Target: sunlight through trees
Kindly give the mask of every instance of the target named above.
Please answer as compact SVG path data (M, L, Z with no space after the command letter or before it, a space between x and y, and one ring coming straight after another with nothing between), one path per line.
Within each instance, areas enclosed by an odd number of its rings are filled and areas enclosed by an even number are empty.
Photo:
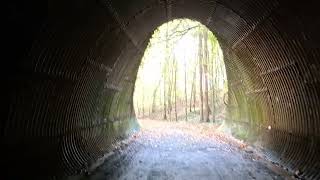
M172 121L184 120L189 121L199 121L214 122L217 120L223 120L225 112L225 108L224 99L228 91L226 74L222 51L216 38L205 26L198 22L185 19L177 19L164 24L155 30L153 35L146 49L140 65L136 81L134 96L134 101L135 111L138 117L151 117L155 119L162 119Z

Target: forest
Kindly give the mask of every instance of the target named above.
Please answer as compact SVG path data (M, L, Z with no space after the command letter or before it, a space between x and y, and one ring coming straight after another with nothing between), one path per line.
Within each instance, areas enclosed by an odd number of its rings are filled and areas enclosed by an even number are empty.
M157 28L154 32L144 53L136 79L134 95L134 104L135 112L138 118L147 118L159 120L174 121L182 121L211 122L215 123L223 121L225 117L227 94L228 90L226 72L222 52L217 39L211 31L205 26L198 22L186 19L177 19L164 24Z

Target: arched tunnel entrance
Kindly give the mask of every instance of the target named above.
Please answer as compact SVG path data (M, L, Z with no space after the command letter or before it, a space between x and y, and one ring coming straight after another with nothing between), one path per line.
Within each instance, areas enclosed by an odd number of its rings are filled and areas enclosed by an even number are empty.
M141 0L129 2L108 0L52 1L17 1L5 3L5 15L3 44L5 48L2 55L4 64L1 72L3 95L2 104L3 110L1 120L1 147L4 153L2 163L6 167L1 175L8 179L16 177L30 177L46 179L54 179L83 173L92 164L100 158L116 143L137 128L132 100L135 78L142 55L153 30L161 24L175 18L187 18L194 19L205 25L216 34L224 54L229 89L228 110L233 116L228 119L229 124L250 124L247 130L254 128L265 148L265 154L276 162L294 171L299 170L299 176L308 179L320 179L320 170L319 74L320 39L319 34L319 13L316 1L301 2L282 0L257 0L235 1L223 0L203 1L183 0L145 1Z
M226 110L226 103L228 92L228 85L222 50L216 37L209 29L199 22L188 19L175 19L162 25L155 30L150 40L142 58L135 82L135 88L133 97L133 101L136 117L147 118L154 118L159 120L178 121L182 119L186 121L214 122L216 118L220 121L224 118Z

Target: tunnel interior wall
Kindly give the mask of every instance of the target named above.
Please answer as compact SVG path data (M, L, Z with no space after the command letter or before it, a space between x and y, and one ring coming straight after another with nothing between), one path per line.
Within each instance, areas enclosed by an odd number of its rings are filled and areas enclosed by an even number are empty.
M175 18L188 18L202 22L217 36L223 50L229 86L228 115L227 120L230 126L240 125L259 137L269 157L293 170L299 170L302 176L309 179L320 179L320 147L319 96L320 62L319 14L315 0L305 3L282 0L256 0L234 1L225 0L209 1L177 0L100 1L85 0L55 1L33 1L26 3L18 1L6 3L5 35L4 40L6 47L3 57L7 59L6 64L1 72L6 96L2 102L5 111L1 123L2 146L6 152L7 176L17 175L16 168L23 167L21 175L58 177L78 174L84 171L107 151L121 138L125 137L138 127L135 118L132 101L135 79L142 55L153 30L163 23Z
M29 11L23 9L31 7L24 4L10 4L13 12L19 14L9 18L11 28L19 28L16 35L11 32L7 32L13 35L7 42L15 41L8 58L16 55L20 55L7 64L9 68L5 73L7 85L5 87L8 94L6 101L8 109L7 119L2 119L2 141L4 149L7 154L5 163L8 169L4 171L6 176L39 177L59 177L78 174L85 170L106 152L112 149L112 145L138 128L134 113L132 99L136 73L142 54L119 27L119 25L106 8L92 1L80 2L73 1L73 3L33 4L32 12L40 12L35 17L45 16L37 22L33 16L27 16ZM46 9L42 15L40 9ZM18 49L20 43L24 44ZM27 28L29 23L31 29ZM143 43L139 46L144 47ZM22 15L18 13L27 13Z

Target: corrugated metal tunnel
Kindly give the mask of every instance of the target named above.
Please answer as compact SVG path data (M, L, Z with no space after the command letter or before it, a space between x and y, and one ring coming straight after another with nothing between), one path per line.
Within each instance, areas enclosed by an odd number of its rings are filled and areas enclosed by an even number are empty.
M161 24L175 18L189 18L202 22L217 36L223 49L229 85L229 123L246 122L257 132L269 156L292 169L299 169L302 173L302 177L309 179L320 179L320 89L319 85L320 77L320 15L316 1L262 0L141 0L131 1L95 0L43 1L32 0L27 2L15 1L5 3L5 20L3 24L3 48L1 77L3 89L1 127L1 148L4 152L2 162L7 168L2 175L9 177L15 176L56 177L78 174L84 171L110 148L111 144L124 137L137 127L132 102L135 78L142 56L152 32Z

